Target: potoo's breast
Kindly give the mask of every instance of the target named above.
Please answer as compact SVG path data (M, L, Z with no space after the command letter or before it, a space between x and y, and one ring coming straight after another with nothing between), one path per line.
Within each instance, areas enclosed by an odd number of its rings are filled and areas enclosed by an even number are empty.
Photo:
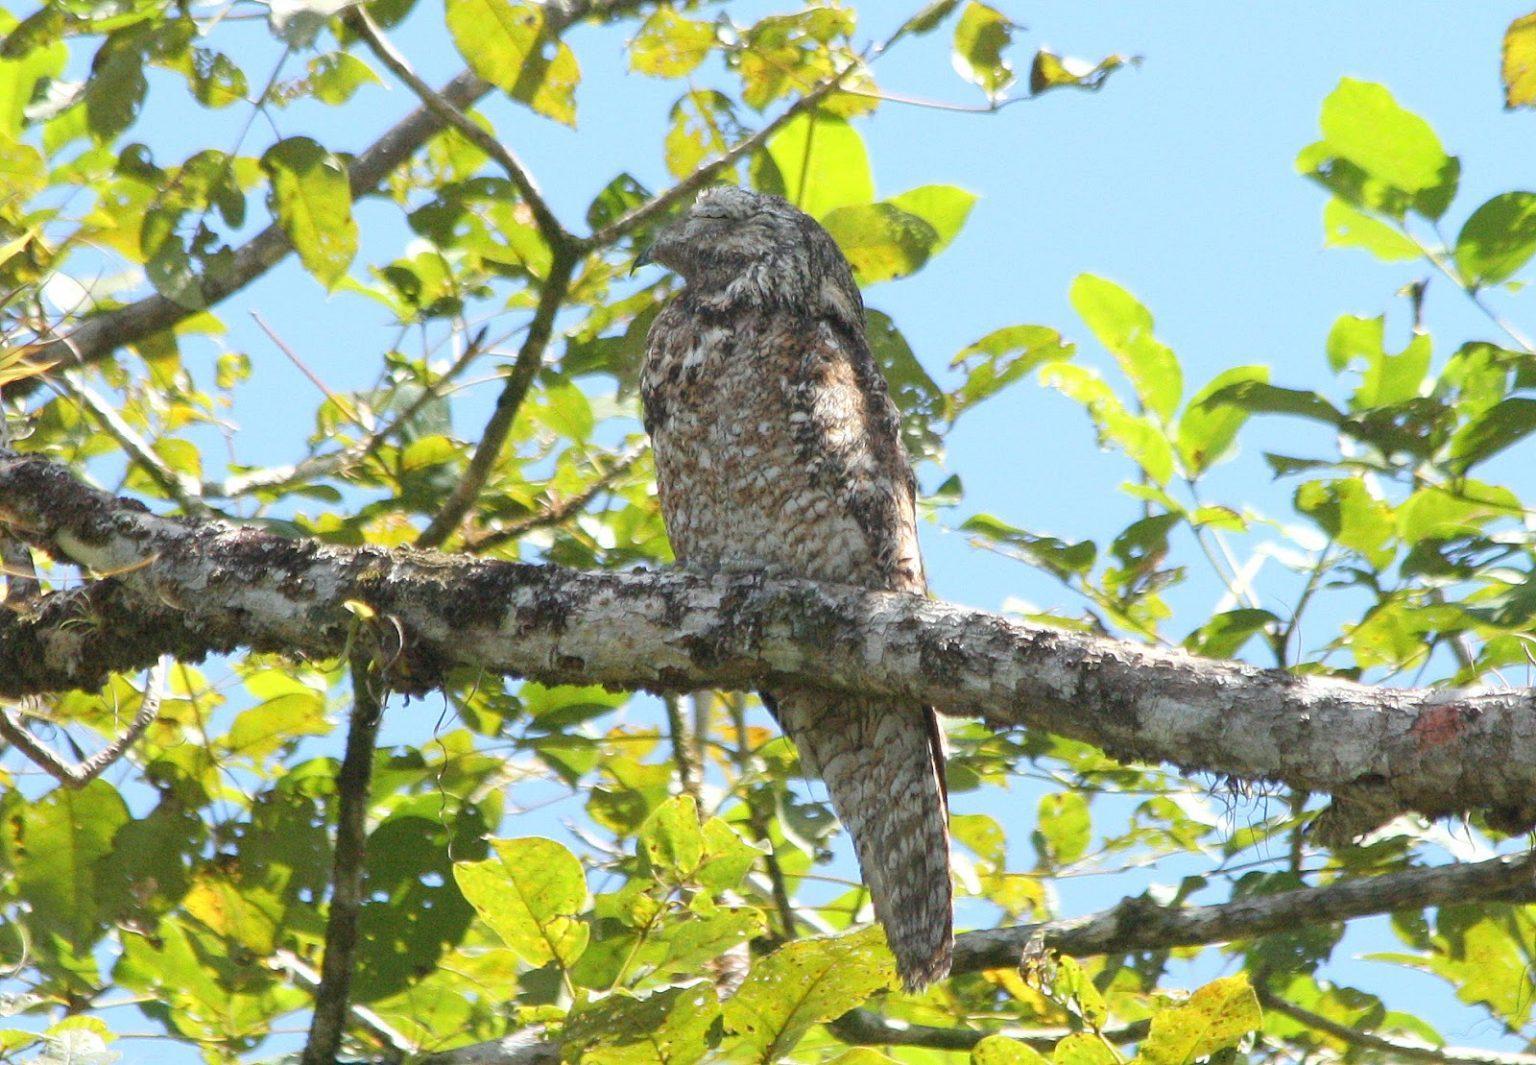
M682 565L703 571L746 570L878 586L884 583L868 536L848 508L841 486L829 476L823 452L848 445L836 437L860 432L857 390L838 395L847 384L808 369L828 362L824 349L817 358L816 345L836 344L829 328L751 312L729 322L704 322L680 312L676 302L653 325L641 384L647 425L652 437L662 509L675 555Z

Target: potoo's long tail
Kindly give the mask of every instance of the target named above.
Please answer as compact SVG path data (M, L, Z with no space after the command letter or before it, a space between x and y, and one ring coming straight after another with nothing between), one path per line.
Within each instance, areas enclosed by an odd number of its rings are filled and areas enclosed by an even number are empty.
M777 691L769 704L799 749L803 765L824 780L836 812L852 838L876 916L883 925L904 985L911 991L943 978L950 969L953 937L947 806L940 732L932 709L805 690Z

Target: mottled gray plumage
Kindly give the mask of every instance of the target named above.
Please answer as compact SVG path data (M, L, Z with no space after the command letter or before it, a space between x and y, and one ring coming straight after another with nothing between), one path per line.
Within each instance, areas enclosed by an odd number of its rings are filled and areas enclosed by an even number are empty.
M681 274L686 285L652 324L641 380L646 426L653 440L662 509L677 560L693 570L763 572L914 592L925 589L915 525L915 482L899 437L899 416L867 344L862 301L845 258L821 225L780 198L726 187L705 191L685 217L660 235L649 257ZM811 772L820 775L851 837L876 910L907 987L920 987L948 973L952 941L947 816L940 729L931 708L806 688L789 688L763 694Z

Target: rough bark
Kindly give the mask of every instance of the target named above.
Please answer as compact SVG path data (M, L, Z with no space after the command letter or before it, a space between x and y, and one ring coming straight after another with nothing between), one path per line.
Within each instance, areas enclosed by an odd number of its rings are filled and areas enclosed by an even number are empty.
M766 582L749 576L707 577L679 572L589 573L551 566L490 562L420 551L337 547L209 521L169 520L78 483L66 468L38 458L0 453L0 520L18 537L105 576L0 620L0 695L101 685L111 671L144 668L164 652L189 661L242 648L321 657L341 652L356 600L367 604L402 643L389 682L399 691L424 691L457 667L540 680L683 692L709 687L756 689L806 683L927 703L948 714L978 716L994 727L1030 726L1097 744L1113 755L1340 795L1378 819L1406 809L1437 816L1483 809L1501 825L1529 824L1536 816L1536 711L1532 691L1390 689L1312 678L1067 632L924 598L801 581Z

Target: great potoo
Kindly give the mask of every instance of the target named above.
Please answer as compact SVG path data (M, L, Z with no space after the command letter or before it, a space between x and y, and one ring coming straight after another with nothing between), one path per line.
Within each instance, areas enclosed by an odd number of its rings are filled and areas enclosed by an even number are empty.
M915 526L915 480L899 437L899 416L866 338L863 304L846 259L821 225L780 198L726 186L703 192L686 216L663 232L646 255L680 274L686 284L651 326L641 383L646 427L653 441L661 507L678 563L701 572L732 571L850 583L876 589L923 592L925 585ZM918 988L947 974L952 949L952 907L941 733L931 707L795 686L762 695L799 750L804 767L824 781L836 812L852 837L865 882L907 988Z

